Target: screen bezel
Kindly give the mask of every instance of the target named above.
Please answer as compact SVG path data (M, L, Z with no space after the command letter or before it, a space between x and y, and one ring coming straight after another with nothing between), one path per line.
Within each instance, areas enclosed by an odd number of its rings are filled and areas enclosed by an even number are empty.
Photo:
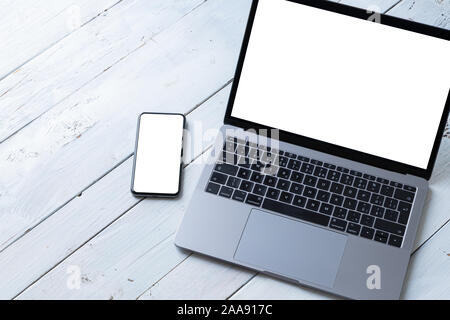
M450 108L450 87L449 91L428 164L426 169L421 168L348 148L304 136L281 130L279 130L279 139L283 141L304 147L327 153L384 169L404 174L409 174L429 180L431 176L448 117ZM276 129L256 123L231 116L232 111L246 54L251 32L257 9L259 0L253 0L245 33L232 86L224 119L224 123L242 128L245 130L252 129ZM377 23L427 35L446 40L450 40L450 30L435 27L379 13L377 13ZM284 0L287 1L297 3L361 19L368 20L372 18L374 13L358 8L325 0Z
M156 115L177 116L181 116L183 120L183 133L185 129L186 123L186 118L184 114L176 113L170 113L148 112L144 112L139 115L137 123L136 138L134 154L133 161L133 165L131 183L130 190L133 195L137 197L142 197L165 198L173 198L177 197L180 193L181 189L182 178L183 158L183 154L184 138L182 133L182 140L180 154L180 158L179 179L178 188L176 193L155 193L135 192L134 187L135 173L138 148L141 120L142 116L147 115ZM158 137L161 139L162 137Z

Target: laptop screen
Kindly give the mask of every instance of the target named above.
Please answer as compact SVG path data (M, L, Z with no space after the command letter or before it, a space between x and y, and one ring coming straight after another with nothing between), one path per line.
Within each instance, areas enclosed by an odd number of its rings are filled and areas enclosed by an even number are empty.
M258 6L232 111L231 116L267 126L425 169L428 164L449 91L450 77L450 42L445 40L307 6L282 0L260 0Z

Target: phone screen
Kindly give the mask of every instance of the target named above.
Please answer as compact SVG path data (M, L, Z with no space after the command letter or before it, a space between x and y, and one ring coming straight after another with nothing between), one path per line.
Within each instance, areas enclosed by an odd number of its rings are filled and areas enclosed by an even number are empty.
M179 114L144 113L139 117L132 184L131 189L134 194L145 196L175 196L179 193L180 185L182 157L183 134L185 119L183 115Z

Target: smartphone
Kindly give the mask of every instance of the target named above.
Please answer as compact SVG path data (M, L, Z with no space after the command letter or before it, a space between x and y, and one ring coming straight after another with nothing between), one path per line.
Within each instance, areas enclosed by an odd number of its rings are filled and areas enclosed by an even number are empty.
M131 186L131 191L135 196L146 197L176 197L180 194L183 150L183 133L185 126L185 116L181 114L153 113L142 113L139 117L138 121Z

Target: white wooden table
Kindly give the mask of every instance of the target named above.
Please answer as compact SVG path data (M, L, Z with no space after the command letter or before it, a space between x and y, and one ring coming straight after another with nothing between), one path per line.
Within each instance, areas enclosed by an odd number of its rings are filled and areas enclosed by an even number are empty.
M188 146L189 159L184 174L184 195L178 200L138 200L129 193L132 156L137 115L144 111L183 112L187 117L189 127L218 128L221 124L250 4L250 0L0 0L0 38L1 42L0 59L0 298L7 299L138 299L197 299L326 299L335 297L321 292L293 285L237 267L177 249L173 244L174 234L187 205L202 167L200 158L212 142L212 137L204 139L201 151ZM402 298L450 298L450 135L447 130L436 164L426 209L413 254ZM445 28L450 28L450 0L346 0L345 2L363 7L376 3L382 12ZM193 132L193 142L203 138L199 133Z

